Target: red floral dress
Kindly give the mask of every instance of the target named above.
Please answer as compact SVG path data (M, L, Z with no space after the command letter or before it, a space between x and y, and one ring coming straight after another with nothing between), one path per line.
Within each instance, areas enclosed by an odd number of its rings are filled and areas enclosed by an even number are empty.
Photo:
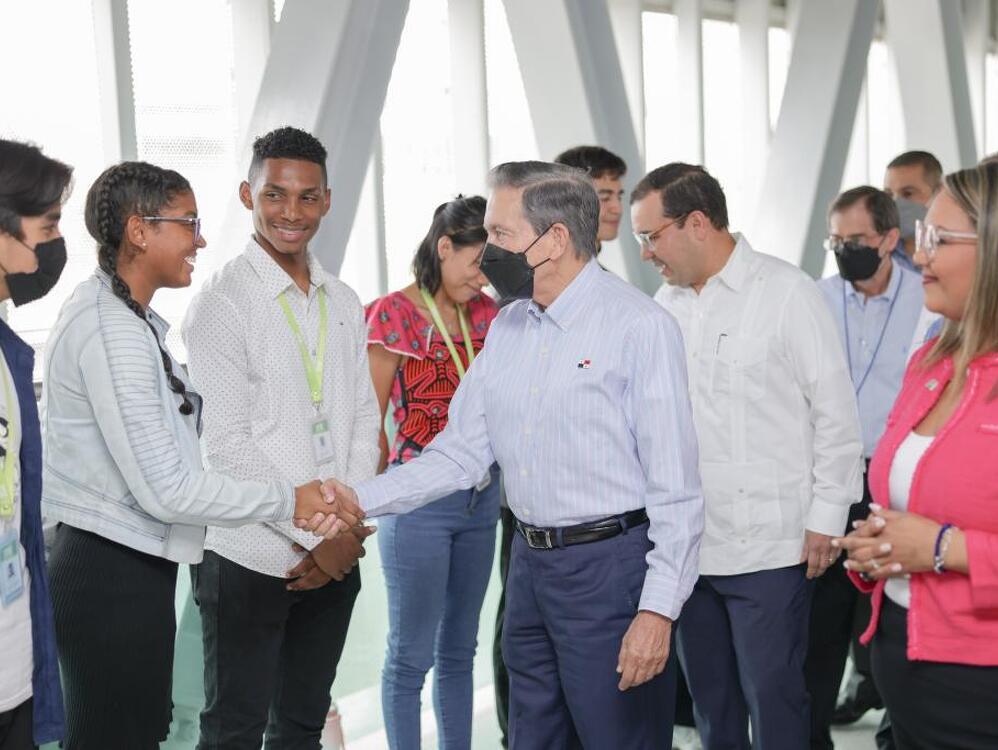
M403 355L393 383L390 398L393 409L393 421L397 430L388 463L403 463L418 455L447 424L449 403L460 382L457 370L446 344L434 325L422 315L412 301L401 290L376 300L367 306L368 344L380 344L393 353ZM488 328L498 311L497 303L482 293L467 303L466 310L473 349L477 352L481 350ZM459 335L453 338L454 345L466 368L468 361L463 336Z

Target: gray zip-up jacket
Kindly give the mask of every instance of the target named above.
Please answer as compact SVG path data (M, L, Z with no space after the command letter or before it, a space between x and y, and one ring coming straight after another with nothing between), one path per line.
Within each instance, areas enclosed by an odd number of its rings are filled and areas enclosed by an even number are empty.
M170 390L153 332L111 290L109 277L101 270L79 285L63 306L46 346L42 404L42 425L44 445L43 511L47 520L61 522L97 534L140 551L184 564L201 561L206 525L235 526L246 523L290 520L294 511L294 489L289 481L240 481L203 468L199 444L200 396L191 394L196 412L189 416L179 414L180 396ZM164 343L169 325L150 309L147 316ZM173 373L191 387L180 365L173 360Z

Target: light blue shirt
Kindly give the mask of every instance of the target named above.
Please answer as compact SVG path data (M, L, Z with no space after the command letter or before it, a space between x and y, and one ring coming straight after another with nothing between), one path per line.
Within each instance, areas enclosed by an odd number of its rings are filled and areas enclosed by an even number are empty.
M909 356L914 334L924 303L924 297L920 274L894 262L887 290L882 294L868 299L838 275L824 279L819 284L836 322L841 342L846 346L846 319L848 323L849 340L847 350L851 375L858 402L865 456L871 458L884 429L887 417L899 392Z
M565 527L645 507L650 518L648 568L639 607L675 619L696 580L703 511L696 436L689 399L683 342L675 320L649 297L591 261L545 311L532 301L517 301L503 308L493 323L482 350L451 401L448 425L415 460L355 487L362 505L370 515L407 512L451 492L476 484L495 460L502 466L510 510L524 523L542 527Z

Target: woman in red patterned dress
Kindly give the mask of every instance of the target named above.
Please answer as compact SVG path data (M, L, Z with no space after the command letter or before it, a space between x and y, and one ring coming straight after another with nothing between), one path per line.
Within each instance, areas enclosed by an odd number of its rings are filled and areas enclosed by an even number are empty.
M435 666L434 704L441 748L468 748L471 743L473 667L480 611L491 571L499 506L498 471L495 466L477 486L458 491L409 514L380 519L378 538L388 592L389 634L382 680L382 705L389 746L394 749L420 748L420 694L427 671ZM486 200L477 196L452 200L436 208L430 229L419 246L413 262L414 283L373 302L367 309L370 366L383 417L391 404L396 434L390 451L386 434L382 432L382 469L415 458L446 425L450 400L484 339L497 310L496 303L480 291L487 282L477 266L487 237L483 224Z

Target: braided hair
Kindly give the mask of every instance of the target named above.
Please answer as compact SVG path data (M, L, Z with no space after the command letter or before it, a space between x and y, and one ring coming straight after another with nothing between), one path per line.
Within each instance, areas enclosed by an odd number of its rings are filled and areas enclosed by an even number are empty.
M87 194L85 209L85 223L90 234L97 241L99 267L110 276L113 293L136 315L148 325L154 336L161 355L163 366L170 389L183 399L178 411L184 415L191 415L194 410L183 382L174 374L171 358L163 346L143 307L131 296L130 288L117 271L120 254L136 252L126 247L125 228L129 216L155 215L179 194L192 191L189 182L177 172L142 162L123 162L107 169L99 176Z

